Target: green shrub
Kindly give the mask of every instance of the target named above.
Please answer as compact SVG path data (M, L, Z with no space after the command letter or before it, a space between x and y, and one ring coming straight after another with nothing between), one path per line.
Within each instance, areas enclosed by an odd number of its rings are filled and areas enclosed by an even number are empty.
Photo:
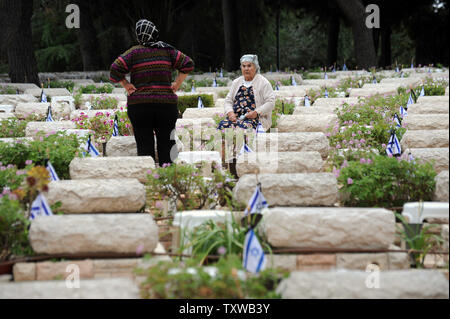
M38 119L36 115L31 115L24 119L19 119L15 117L4 119L0 121L0 138L16 138L25 137L25 132L26 126L28 122L37 121Z
M432 201L436 183L434 179L437 175L431 163L421 163L417 160L411 161L380 155L372 155L365 159L360 159L360 162L351 161L341 169L337 182L341 185L340 191L343 195L343 204L347 206L370 207L401 207L405 202L420 201Z
M9 164L16 165L19 169L23 169L26 165L26 161L31 160L36 165L45 165L45 160L49 158L58 175L62 179L70 179L69 168L69 164L76 156L80 151L80 140L75 134L69 135L61 132L51 135L45 135L39 132L37 139L32 141L20 141L18 140L13 143L0 142L0 160L4 165Z
M5 94L10 95L18 93L16 92L18 91L14 88L9 86L0 86L0 94Z
M30 256L33 252L28 240L28 229L30 222L24 217L24 213L20 204L17 200L14 199L14 195L2 194L0 198L0 262L5 261L14 256Z
M178 108L180 113L183 114L187 107L188 108L197 108L198 106L198 97L201 96L203 103L204 107L214 107L214 102L213 95L207 94L197 94L195 95L191 95L179 96L178 99Z
M281 100L276 100L274 110L273 108L272 115L272 126L270 127L274 128L277 127L278 120L281 115L283 114L288 115L292 115L294 111L295 107L295 103L291 102L285 102ZM283 103L284 105L284 114L283 111Z
M242 260L239 256L231 255L221 259L214 265L217 270L217 274L213 277L206 271L204 267L198 266L198 260L190 259L183 262L160 262L147 270L136 269L137 274L146 276L146 281L141 284L141 297L147 299L220 299L229 299L268 298L273 299L282 297L275 292L278 284L282 278L287 276L286 272L271 269L267 269L261 272L257 275L250 275L242 271Z
M63 81L65 82L59 81L50 81L50 88L66 88L69 92L73 92L75 84L73 81Z
M91 97L90 99L90 103L92 107L93 110L95 110L116 109L118 106L118 99L108 96L102 94L102 96L100 97Z
M32 167L28 164L24 170L18 170L16 166L11 164L4 166L2 162L0 162L0 193L2 193L6 187L10 189L10 190L14 190L18 188L23 182L25 178L26 170Z
M114 90L114 86L110 84L106 84L102 86L98 87L94 86L96 85L91 84L91 85L84 86L80 86L77 90L83 94L99 94L106 93L110 94Z
M202 175L202 167L205 163L201 163L195 166L178 164L167 165L148 171L148 193L152 196L158 197L157 200L168 199L176 201L178 210L186 210L201 209L205 206L218 203L222 206L232 202L232 190L234 186L230 172L219 169L221 163L216 164L215 168L213 168L213 175L211 179L205 179Z

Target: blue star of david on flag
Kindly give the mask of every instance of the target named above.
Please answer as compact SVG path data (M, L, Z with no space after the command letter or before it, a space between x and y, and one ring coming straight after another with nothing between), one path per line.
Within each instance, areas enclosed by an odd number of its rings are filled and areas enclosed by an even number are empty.
M266 259L265 254L259 241L253 230L254 229L250 229L247 234L245 239L244 246L243 263L243 267L248 271L254 273L259 273L260 271L265 269L266 265Z

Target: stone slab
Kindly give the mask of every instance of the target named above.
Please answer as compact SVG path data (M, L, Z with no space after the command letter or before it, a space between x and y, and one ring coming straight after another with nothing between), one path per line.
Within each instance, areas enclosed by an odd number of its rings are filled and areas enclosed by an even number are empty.
M274 152L270 153L258 152L249 153L239 157L236 166L238 176L242 176L246 174L254 174L256 170L260 174L291 173L317 173L322 171L324 163L320 154L316 151L312 152Z
M440 130L449 129L449 114L409 114L404 120L407 130Z
M436 183L436 187L434 195L434 199L435 201L444 202L449 202L449 171L448 169L440 172L435 178Z
M58 202L62 202L61 210L67 214L111 213L133 213L139 211L145 204L145 187L137 179L127 178L103 179L91 179L69 180L54 181L49 184L49 191L46 197L50 205Z
M379 272L378 281L374 276L369 277L370 273L358 270L346 271L329 271L305 272L297 271L291 273L289 278L283 280L277 288L277 292L281 293L283 299L449 299L449 284L447 279L441 272L434 270L402 270Z
M156 168L152 157L98 157L96 158L74 158L69 166L71 179L75 180L86 179L105 179L128 178L135 178L144 184L147 180L147 170Z
M76 129L76 128L75 124L71 121L58 121L60 122L54 121L56 122L28 122L26 126L25 133L26 137L34 137L36 136L38 132L42 132L46 134L53 134L59 131L64 131L70 129Z
M54 96L69 96L70 92L65 88L53 88L47 89L49 88L44 88L44 92L46 96L51 98ZM39 99L40 98L42 93L42 89L40 88L36 88L32 89L26 89L23 94L29 94Z
M137 156L137 148L135 138L134 136L120 136L118 137L111 137L107 143L106 150L106 155L112 157L120 157Z
M329 127L335 124L338 119L336 115L332 114L303 114L301 115L281 115L278 120L277 127L279 132L326 132Z
M445 170L449 170L449 148L412 148L410 149L406 149L405 152L407 154L411 153L414 159L418 159L429 162L434 162L434 167L437 173Z
M32 221L29 234L29 240L34 251L38 254L76 254L99 253L121 253L134 254L139 249L144 253L151 252L156 248L158 241L158 229L151 215L142 213L143 214L117 214L95 215L57 215L46 217L40 217Z
M333 206L338 200L338 191L336 177L330 173L297 173L295 174L264 174L258 175L258 180L262 186L262 191L267 201L270 206ZM248 174L241 177L237 183L233 191L236 198L239 202L247 204L253 193L257 183L255 175Z
M411 148L449 148L449 130L407 130L403 136L400 142L402 149Z
M39 102L37 98L32 95L28 94L16 94L12 95L0 95L0 104L5 105L11 105L15 106L19 103L37 103Z
M395 240L395 218L391 211L379 208L339 208L329 207L325 208L313 207L276 207L271 209L264 215L263 226L268 241L273 247L300 248L313 248L328 249L332 248L349 249L387 249ZM268 202L270 201L262 190Z

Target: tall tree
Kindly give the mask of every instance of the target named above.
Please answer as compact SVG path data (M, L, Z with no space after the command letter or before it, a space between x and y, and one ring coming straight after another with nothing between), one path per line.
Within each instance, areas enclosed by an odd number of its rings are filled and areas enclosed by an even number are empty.
M94 26L91 10L92 5L92 1L88 0L74 0L74 3L78 5L80 9L80 27L77 31L77 35L80 45L80 51L82 58L84 71L94 71L99 70L102 66L97 37L97 32Z
M32 42L31 20L33 9L33 1L27 0L0 0L0 18L1 28L4 33L3 38L8 58L9 70L9 76L12 82L21 83L34 83L40 86L36 59L34 53Z
M372 30L366 27L365 22L366 18L365 13L365 8L361 0L336 0L338 5L346 19L350 24L352 28L354 42L356 61L358 66L367 69L377 65L376 54L372 33Z
M340 19L339 12L336 10L334 14L331 14L331 15L328 22L328 44L327 65L331 65L337 62L338 48L338 43L340 28Z
M240 46L237 20L236 13L236 0L222 0L222 10L224 30L225 48L225 69L230 71L238 69L239 65Z

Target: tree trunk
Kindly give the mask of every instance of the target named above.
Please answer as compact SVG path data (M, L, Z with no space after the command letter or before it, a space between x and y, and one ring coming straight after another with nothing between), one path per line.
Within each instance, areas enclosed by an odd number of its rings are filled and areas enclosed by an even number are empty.
M77 35L79 40L80 46L80 52L82 57L83 67L83 71L96 71L100 69L102 64L101 59L97 37L97 32L94 26L90 6L90 1L82 0L75 0L74 2L79 6L80 10L80 27L77 31Z
M222 11L224 27L225 57L225 69L229 71L235 70L239 68L240 51L239 34L237 29L236 9L236 5L235 0L222 0Z
M366 17L365 14L365 8L361 0L336 0L337 3L342 12L351 25L353 33L356 61L359 68L364 68L368 69L371 67L376 66L376 55L374 43L372 35L372 30L366 27L365 22Z
M390 25L387 25L382 27L381 34L381 49L380 66L382 67L386 67L391 65L391 29Z
M277 4L276 21L276 58L277 66L276 70L279 71L280 71L280 23L281 5L279 0Z
M33 8L33 1L27 0L0 0L0 6L2 29L4 33L4 43L8 57L9 71L9 77L13 83L34 83L40 87L40 82L38 74L37 64L32 43L31 19Z
M328 66L332 65L337 62L338 47L338 43L340 28L340 18L338 14L337 13L333 13L330 18L328 22L328 45L327 64Z

